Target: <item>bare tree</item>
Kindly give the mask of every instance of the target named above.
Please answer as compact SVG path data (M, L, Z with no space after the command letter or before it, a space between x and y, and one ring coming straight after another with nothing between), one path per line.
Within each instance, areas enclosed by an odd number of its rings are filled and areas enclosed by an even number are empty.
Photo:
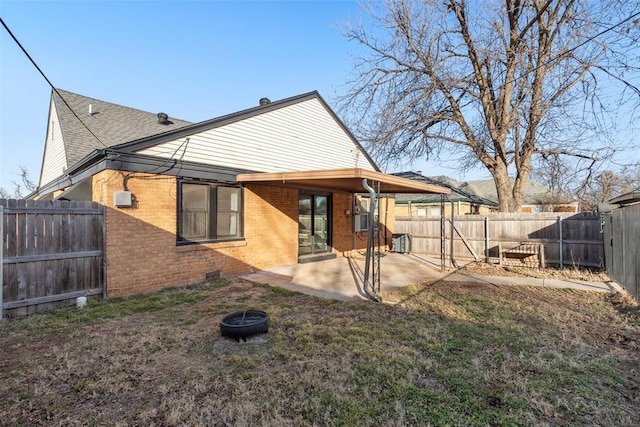
M612 150L606 149L598 150L605 154L601 157L583 155L577 156L554 151L544 152L538 158L531 176L535 180L548 188L549 192L546 198L548 203L565 203L579 201L589 189L593 180L597 178L598 174L605 163L599 159L610 158Z
M0 198L8 198L12 197L14 198L21 199L25 197L30 193L36 190L37 186L30 178L28 170L23 166L19 166L20 172L19 176L20 178L20 182L12 181L13 189L13 194L4 188L0 188Z
M632 191L640 190L640 166L634 167L626 167L618 172L614 172L609 170L604 171L596 176L588 184L584 195L581 199L581 210L586 211L598 211L598 204L605 204L613 198Z
M638 50L636 45L640 31L639 2L570 0L493 0L481 1L449 0L387 0L367 6L373 25L350 25L345 30L346 36L360 45L363 50L355 65L353 78L347 85L348 91L341 99L341 106L354 130L380 163L453 153L462 167L479 163L491 173L496 186L500 211L517 211L522 203L525 185L533 169L532 158L535 154L583 157L597 159L590 144L616 119L609 114L625 102L637 103L640 90L630 82L639 81ZM621 90L616 93L605 81L615 82Z
M599 204L605 204L610 199L631 191L640 190L640 163L633 163L613 169L603 169L603 163L599 163L596 158L583 158L576 162L567 162L565 158L557 154L545 154L542 161L532 175L535 180L542 183L550 189L544 201L551 204L564 203L579 201L581 211L596 211ZM594 166L597 162L600 165Z

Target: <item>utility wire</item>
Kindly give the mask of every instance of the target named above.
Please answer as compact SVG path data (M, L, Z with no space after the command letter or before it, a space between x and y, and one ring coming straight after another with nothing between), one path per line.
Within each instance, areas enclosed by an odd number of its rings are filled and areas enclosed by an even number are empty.
M15 42L46 81L52 89L60 98L67 107L72 113L80 122L89 133L99 142L106 148L109 148L85 123L76 113L47 77L41 69L26 50L8 27L4 21L0 16L0 21L5 29Z
M569 52L577 49L606 33L625 23L638 16L640 16L640 12L636 12L623 20L615 24L588 38L581 43L573 47ZM552 60L557 58L553 57ZM555 57L560 56L559 54Z
M637 12L617 23L588 38L582 42L566 51L558 54L543 63L521 75L513 78L509 83L514 83L518 80L542 67L547 66L558 59L574 51L588 43L620 26L636 17L640 16L640 12ZM637 92L640 92L637 87L625 81L627 84Z
M32 64L46 81L54 92L58 95L65 105L91 135L106 148L110 149L86 124L76 113L66 100L55 87L30 55L15 36L1 17L0 18L0 22L5 29L22 51L25 54ZM180 149L184 146L184 149L180 158L182 160L186 152L190 139L191 138L187 138L174 152L169 159L165 160L165 162L147 172L148 173L152 172L164 166L170 162ZM127 181L134 176L130 173L123 176L123 186L126 191L127 188Z

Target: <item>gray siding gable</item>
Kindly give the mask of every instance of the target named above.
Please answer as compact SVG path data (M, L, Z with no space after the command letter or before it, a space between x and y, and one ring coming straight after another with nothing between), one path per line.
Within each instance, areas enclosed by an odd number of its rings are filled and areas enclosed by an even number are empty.
M261 115L308 101L314 99L318 100L325 110L364 156L367 162L373 166L374 170L380 171L377 165L374 161L351 132L324 100L317 91L314 91L302 94L250 108L226 115L214 118L187 126L161 134L144 137L137 140L131 140L125 143L112 147L120 151L133 152L140 152L148 148L156 146L160 144L218 128L243 121Z
M312 99L317 99L328 113L373 167L379 172L377 165L317 91L307 93L247 109L194 124L194 123L170 117L171 125L158 124L157 114L147 112L81 95L57 88L51 95L52 107L57 111L59 126L63 136L66 161L66 166L70 168L94 151L108 148L118 151L133 153L169 141L230 124L306 101Z
M62 188L90 170L94 173L105 167L136 171L157 171L167 169L165 173L206 178L221 176L217 170L236 171L265 171L249 161L226 162L224 148L216 144L205 148L222 154L217 160L205 157L206 161L198 161L197 156L187 157L195 150L204 150L206 140L192 141L187 152L187 142L179 158L167 157L162 150L180 138L201 134L224 127L225 132L233 132L237 129L245 130L257 123L277 126L281 135L292 135L286 117L298 114L298 129L303 129L313 142L306 141L307 158L313 159L322 156L331 164L349 161L349 167L353 167L354 157L356 166L380 171L375 162L317 91L310 92L257 106L197 123L170 117L171 125L158 123L157 113L152 113L81 95L57 88L51 94L49 125L55 132L57 139L46 137L39 194ZM277 149L266 139L262 145L242 152L243 156L255 157L266 153L281 158L283 168L294 171L298 167L316 167L317 163L301 164L285 151ZM315 104L315 115L300 116L299 112ZM263 131L255 127L260 135L273 134L274 127L265 127ZM330 141L338 141L340 153L324 144ZM277 122L262 119L275 116L286 118ZM243 138L245 134L236 134L234 138Z

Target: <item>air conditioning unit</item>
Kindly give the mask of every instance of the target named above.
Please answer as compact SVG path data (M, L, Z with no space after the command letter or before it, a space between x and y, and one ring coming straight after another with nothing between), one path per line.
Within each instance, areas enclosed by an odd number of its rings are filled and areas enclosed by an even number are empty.
M403 253L411 253L411 236L408 234L392 234L392 252Z
M133 207L133 194L129 191L114 191L114 205L117 207Z

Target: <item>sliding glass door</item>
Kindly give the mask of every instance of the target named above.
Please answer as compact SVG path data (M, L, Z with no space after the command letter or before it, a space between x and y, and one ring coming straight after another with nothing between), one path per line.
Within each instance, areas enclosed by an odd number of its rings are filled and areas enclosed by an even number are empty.
M330 248L330 197L327 195L313 194L299 194L299 211L298 215L299 229L299 256L304 255L328 252Z

